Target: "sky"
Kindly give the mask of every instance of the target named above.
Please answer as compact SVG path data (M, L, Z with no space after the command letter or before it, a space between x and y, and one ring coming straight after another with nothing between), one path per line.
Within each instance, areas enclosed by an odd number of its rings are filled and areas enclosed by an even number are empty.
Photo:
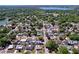
M78 5L79 4L79 0L0 0L0 5Z

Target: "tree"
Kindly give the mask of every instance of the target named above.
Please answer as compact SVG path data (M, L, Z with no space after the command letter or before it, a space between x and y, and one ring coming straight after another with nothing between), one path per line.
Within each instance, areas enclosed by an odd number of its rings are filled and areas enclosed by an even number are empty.
M77 49L73 48L72 50L74 54L78 54L79 52Z
M47 47L45 48L48 48L50 52L57 50L58 46L55 41L50 40L48 41L47 41L45 46Z
M0 29L0 33L8 33L10 30L7 28L2 28L4 29Z
M64 36L60 36L59 38L60 40L64 40L66 38Z
M11 44L9 40L5 37L1 38L0 39L0 45L1 47L5 47L9 44Z
M79 41L79 35L75 34L71 34L73 35L69 35L69 37L71 40L75 40Z
M6 34L2 33L0 33L0 39L6 36Z
M68 54L69 53L66 47L64 46L60 46L58 49L58 53L63 54Z
M40 41L44 41L43 36L38 36L38 38Z
M11 42L11 40L15 40L16 36L18 32L11 32L9 36L8 34L7 37Z
M64 32L65 31L63 27L62 29L61 27L60 32Z

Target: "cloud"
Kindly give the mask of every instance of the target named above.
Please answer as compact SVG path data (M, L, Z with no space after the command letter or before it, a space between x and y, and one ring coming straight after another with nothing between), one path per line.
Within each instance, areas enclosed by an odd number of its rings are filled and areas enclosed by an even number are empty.
M79 0L0 0L0 5L78 5L79 4Z

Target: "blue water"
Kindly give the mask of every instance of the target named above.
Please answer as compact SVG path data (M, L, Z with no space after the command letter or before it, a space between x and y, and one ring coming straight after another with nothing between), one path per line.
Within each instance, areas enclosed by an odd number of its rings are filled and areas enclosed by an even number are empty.
M8 22L8 20L6 19L2 20L0 20L0 27L2 25L6 25Z
M66 8L54 7L40 7L40 9L47 10L74 10L71 8Z

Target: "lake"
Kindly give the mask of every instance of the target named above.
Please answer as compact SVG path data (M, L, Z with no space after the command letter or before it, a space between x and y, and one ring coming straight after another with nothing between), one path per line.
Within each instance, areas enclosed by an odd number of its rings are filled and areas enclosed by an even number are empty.
M4 20L0 20L0 27L2 25L6 25L8 23L8 19L2 19Z
M73 8L66 8L62 7L64 8L60 7L40 7L40 9L47 10L73 10Z

